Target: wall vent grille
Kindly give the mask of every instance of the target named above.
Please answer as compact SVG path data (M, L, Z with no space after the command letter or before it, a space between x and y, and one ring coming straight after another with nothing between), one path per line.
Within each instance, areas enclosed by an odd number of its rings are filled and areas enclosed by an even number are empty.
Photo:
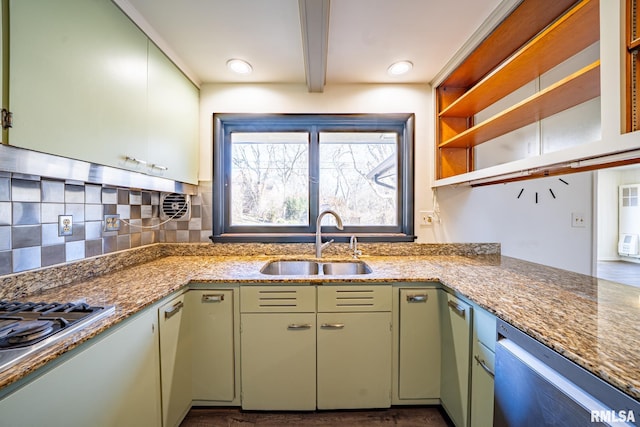
M190 196L176 193L162 193L160 203L160 218L162 221L171 219L178 221L187 221L191 219L191 215Z

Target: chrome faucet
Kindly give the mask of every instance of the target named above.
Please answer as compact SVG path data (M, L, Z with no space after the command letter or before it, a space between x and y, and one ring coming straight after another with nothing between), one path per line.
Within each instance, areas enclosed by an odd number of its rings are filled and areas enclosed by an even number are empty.
M321 258L322 254L322 250L329 246L329 245L335 241L333 239L327 242L322 243L321 230L321 224L322 220L325 215L330 214L334 216L337 222L337 227L339 230L343 230L342 220L339 215L339 214L334 211L329 209L324 211L319 214L316 223L316 237L315 242L316 258Z
M352 255L353 259L358 259L358 256L362 255L362 251L358 249L358 244L356 235L352 235L350 239L349 248L353 250Z

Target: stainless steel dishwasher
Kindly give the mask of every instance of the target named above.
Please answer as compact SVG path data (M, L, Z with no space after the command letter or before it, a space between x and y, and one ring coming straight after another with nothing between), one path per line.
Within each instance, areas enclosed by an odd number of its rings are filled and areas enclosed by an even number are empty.
M498 340L495 355L495 382L494 427L546 426L637 426L640 419L640 402L627 395L504 321L498 320L497 327Z

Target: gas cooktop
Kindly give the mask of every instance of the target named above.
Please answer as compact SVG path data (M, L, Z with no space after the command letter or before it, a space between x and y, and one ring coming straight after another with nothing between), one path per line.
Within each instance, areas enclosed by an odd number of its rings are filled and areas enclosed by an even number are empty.
M35 351L42 349L94 322L112 314L116 309L112 306L91 306L83 301L79 301L64 303L6 301L0 299L0 372L5 370L14 365Z

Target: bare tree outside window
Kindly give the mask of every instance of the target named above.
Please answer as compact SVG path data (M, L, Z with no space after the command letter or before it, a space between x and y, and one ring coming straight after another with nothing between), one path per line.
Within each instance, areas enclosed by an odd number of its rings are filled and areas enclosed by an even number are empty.
M280 225L284 224L297 225L305 225L309 223L308 198L308 133L232 133L232 181L231 196L233 225Z
M338 231L333 216L324 216L323 231L337 242L348 242L354 234L362 241L411 241L415 240L413 206L414 183L413 178L414 115L409 113L367 114L266 114L216 113L214 117L213 173L212 242L313 242L317 231L316 220L325 209L332 209L340 215L344 227Z
M331 208L340 213L345 225L397 225L397 134L393 133L363 132L320 132L320 178L319 183L320 211L324 207Z

